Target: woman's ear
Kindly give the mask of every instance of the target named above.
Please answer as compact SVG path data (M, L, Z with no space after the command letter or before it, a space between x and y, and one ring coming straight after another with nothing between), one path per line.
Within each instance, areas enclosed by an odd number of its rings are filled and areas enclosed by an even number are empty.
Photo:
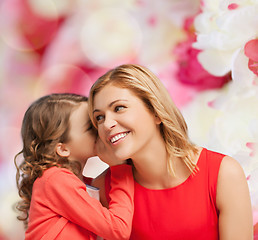
M161 124L162 121L161 121L159 117L155 115L155 122L157 125Z
M69 148L67 148L66 144L62 143L58 143L56 147L56 152L59 156L64 157L68 157L70 156L70 152Z

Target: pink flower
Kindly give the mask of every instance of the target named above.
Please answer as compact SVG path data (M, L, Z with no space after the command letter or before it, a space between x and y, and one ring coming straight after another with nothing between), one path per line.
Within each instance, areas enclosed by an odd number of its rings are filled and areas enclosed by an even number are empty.
M178 70L177 77L180 82L190 85L200 90L211 89L216 88L220 88L227 82L231 80L231 75L227 74L224 76L219 77L212 75L205 70L202 66L197 59L197 56L200 51L192 47L192 43L195 42L196 38L192 22L193 22L193 19L186 19L184 28L187 34L187 39L176 46L173 52L177 56Z
M251 71L256 75L258 76L258 39L253 39L249 41L245 44L244 50L245 54L249 59L248 66Z
M258 222L257 222L254 227L254 240L258 240Z
M234 3L230 4L228 6L229 11L230 10L234 10L238 8L240 6L238 4Z

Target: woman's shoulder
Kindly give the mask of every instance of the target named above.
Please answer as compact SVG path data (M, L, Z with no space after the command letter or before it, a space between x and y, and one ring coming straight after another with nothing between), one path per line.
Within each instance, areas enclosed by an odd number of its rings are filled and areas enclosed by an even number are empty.
M215 151L205 148L204 147L201 153L201 157L200 158L202 159L200 164L198 165L202 165L206 167L207 167L208 171L209 171L210 177L214 178L217 181L218 174L220 170L222 161L226 156L226 155L219 152Z
M215 151L205 148L203 148L203 151L207 153L206 155L208 159L213 160L217 160L215 161L219 160L222 161L222 160L226 155L217 151Z
M217 169L218 173L216 175L218 174L218 179L221 179L221 181L224 181L226 177L226 179L234 179L240 177L238 176L245 177L242 167L238 161L232 157L219 152L214 151L210 150L204 148L205 153L206 162L208 165L211 172L214 172L214 169Z
M222 160L221 163L219 173L219 179L222 181L228 180L229 181L233 181L242 179L246 180L246 178L242 167L239 162L235 159L229 156L225 155Z
M221 163L218 179L216 203L217 208L220 214L220 227L221 225L220 234L222 236L233 236L229 239L251 239L252 231L252 212L250 195L247 180L244 171L238 161L233 158L229 156L225 156Z
M218 176L217 199L219 205L220 203L220 199L224 199L230 192L234 192L234 189L237 189L241 194L241 188L246 189L247 182L246 177L244 171L242 167L239 163L238 161L231 157L227 155L223 157L220 167Z

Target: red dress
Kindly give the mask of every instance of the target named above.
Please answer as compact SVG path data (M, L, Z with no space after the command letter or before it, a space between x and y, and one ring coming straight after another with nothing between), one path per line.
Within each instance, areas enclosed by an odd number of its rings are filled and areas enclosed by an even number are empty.
M217 180L220 164L225 155L210 151L204 148L201 153L197 165L200 169L195 175L191 175L188 179L178 186L167 189L158 190L146 189L135 181L135 196L134 198L135 208L132 231L130 240L155 240L159 239L165 240L169 239L178 240L218 240L218 211L216 207L216 192ZM107 174L106 181L106 191L108 200L109 184L109 174Z

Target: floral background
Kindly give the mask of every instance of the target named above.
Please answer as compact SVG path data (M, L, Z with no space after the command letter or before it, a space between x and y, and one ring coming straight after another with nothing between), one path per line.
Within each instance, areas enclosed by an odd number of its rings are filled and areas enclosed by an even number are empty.
M18 197L15 181L15 169L12 158L21 148L20 130L23 114L31 102L44 95L54 92L73 92L87 95L92 84L98 77L109 69L123 63L135 63L143 65L152 70L164 83L176 104L182 112L188 124L190 137L192 141L204 147L230 155L239 161L245 172L251 194L255 240L258 239L258 35L258 0L122 0L0 0L0 131L1 135L0 142L0 240L24 240L23 226L16 219L16 214L12 208ZM85 169L85 174L94 177L106 167L96 158L91 158Z

